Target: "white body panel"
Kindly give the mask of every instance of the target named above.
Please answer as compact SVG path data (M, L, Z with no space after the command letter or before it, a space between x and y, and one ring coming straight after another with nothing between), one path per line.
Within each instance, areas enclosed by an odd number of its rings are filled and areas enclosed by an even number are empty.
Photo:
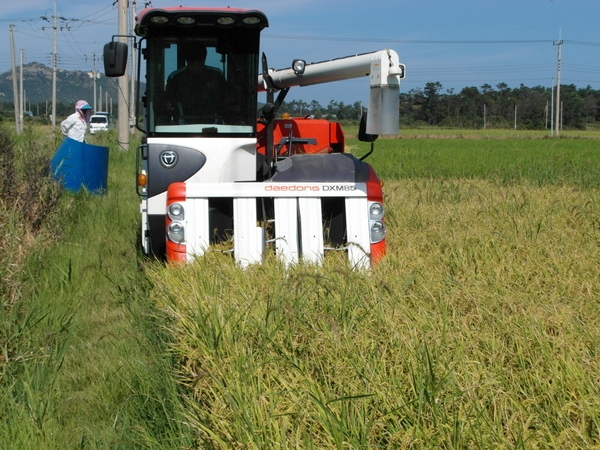
M322 225L321 219L322 215L322 210L320 198L311 198L299 197L298 202L299 214L301 226L301 231L300 241L302 244L302 252L304 260L313 263L320 263L324 253L324 243Z
M186 195L187 199L207 196L213 198L250 198L283 197L291 198L298 197L314 198L331 197L367 197L366 183L330 183L326 182L292 183L257 182L243 183L199 183L187 182L186 187Z
M194 183L218 183L238 181L253 181L256 176L256 138L185 138L163 137L161 138L148 138L148 144L162 144L173 145L196 149L206 156L206 163L199 171L186 180L172 180L175 181L184 181ZM166 202L166 192L148 199L147 214L165 214Z
M265 244L265 238L263 229L257 226L256 202L254 198L237 198L234 202L234 228L235 232L234 247L234 251L236 258L243 267L253 263L257 263L261 262Z
M189 210L186 227L186 231L190 236L194 236L197 238L190 242L188 251L192 254L203 254L209 246L210 237L208 199L206 198L198 198L194 209Z
M399 79L404 77L404 66L399 64L399 57L395 51L387 49L381 51L338 58L332 60L307 64L304 73L296 74L292 68L279 70L269 69L269 74L277 90L297 86L306 86L350 79L372 75L370 82L371 87L391 84L398 85ZM259 91L268 89L262 73L259 77Z
M346 211L347 235L349 260L360 265L360 262L364 259L364 255L369 253L370 247L370 242L368 204L366 198L357 198L347 197L345 200Z

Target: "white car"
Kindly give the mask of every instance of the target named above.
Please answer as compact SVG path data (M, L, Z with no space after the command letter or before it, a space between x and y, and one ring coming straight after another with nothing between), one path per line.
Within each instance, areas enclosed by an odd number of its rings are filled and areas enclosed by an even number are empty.
M107 131L109 127L108 117L105 115L92 115L90 119L90 134L94 134L99 131Z

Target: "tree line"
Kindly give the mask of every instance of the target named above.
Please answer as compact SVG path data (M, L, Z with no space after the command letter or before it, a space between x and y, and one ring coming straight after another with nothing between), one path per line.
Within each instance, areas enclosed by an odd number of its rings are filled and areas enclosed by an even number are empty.
M440 82L429 82L422 88L417 88L400 94L399 99L401 126L419 126L423 125L473 128L507 128L516 126L520 129L541 129L555 127L557 108L560 113L559 122L564 129L582 129L600 124L600 91L590 87L578 88L574 85L560 85L560 104L556 105L555 90L543 86L527 87L522 84L517 88L510 88L504 83L498 83L494 89L489 83L479 87L466 87L457 92L452 89L444 89ZM293 116L308 116L332 118L339 120L351 120L359 118L363 106L360 101L349 105L332 100L327 106L321 106L316 100L309 103L295 100L282 105L281 113L286 112Z
M400 94L399 101L401 126L411 127L424 125L472 128L511 128L515 126L520 129L548 129L554 125L557 108L559 108L561 127L567 129L584 129L600 125L600 91L590 87L578 88L574 85L561 85L560 94L560 107L553 98L554 89L540 86L527 87L522 84L517 88L510 88L504 83L498 83L494 89L489 83L479 87L466 87L457 92L452 89L444 89L440 82L427 82L423 88L417 88ZM355 121L359 119L364 105L359 101L349 104L332 100L324 107L316 99L309 103L299 100L292 100L281 105L280 114L287 113L294 117L312 116L316 118L326 118L343 121ZM0 120L14 115L12 102L1 102L0 107ZM57 106L57 117L66 116L73 112L73 105L66 105L59 102ZM40 104L32 107L34 115L44 116L48 104Z

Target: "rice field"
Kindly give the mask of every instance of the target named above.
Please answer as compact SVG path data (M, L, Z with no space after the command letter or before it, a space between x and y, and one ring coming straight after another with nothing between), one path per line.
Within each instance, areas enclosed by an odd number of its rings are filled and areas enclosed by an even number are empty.
M212 253L181 269L153 263L145 270L153 285L150 295L161 313L156 318L171 339L170 349L178 378L183 387L184 422L195 434L198 448L229 449L304 448L308 449L409 448L587 449L600 447L600 268L600 156L597 136L550 140L542 136L460 136L444 139L429 137L379 140L371 162L385 182L388 255L371 271L361 272L349 267L341 255L328 255L322 268L302 264L287 270L274 258L242 271L225 255ZM368 148L350 138L354 153L365 154Z
M108 195L62 195L58 203L39 161L52 154L60 138L44 129L30 129L11 146L6 135L2 143L3 195L18 200L2 203L0 249L3 299L0 360L0 447L13 449L99 448L304 449L566 449L600 448L599 278L600 210L598 132L564 132L561 139L549 139L546 132L429 129L403 130L399 138L380 138L369 160L384 181L389 254L373 270L362 272L349 267L342 254L328 255L322 267L300 265L287 269L274 257L244 271L226 255L215 253L177 270L141 255L138 246L139 213L133 178L135 142L129 152L117 151L115 132L93 138L111 149ZM367 153L369 146L358 142L349 128L346 142L357 156Z

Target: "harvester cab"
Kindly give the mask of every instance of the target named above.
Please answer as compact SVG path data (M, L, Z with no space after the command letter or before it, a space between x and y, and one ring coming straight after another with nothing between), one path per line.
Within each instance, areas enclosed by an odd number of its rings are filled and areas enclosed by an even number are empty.
M371 143L378 134L396 134L398 130L398 102L399 80L404 77L404 67L393 50L386 50L309 64L296 59L288 70L269 69L265 55L259 56L260 33L269 23L261 11L229 8L146 8L137 15L135 31L140 58L138 70L145 69L145 90L142 94L143 118L135 122L144 135L137 157L137 191L141 199L141 241L144 252L180 261L189 261L202 254L214 243L230 242L237 261L244 265L261 261L267 248L273 248L286 262L293 263L301 259L318 261L329 247L346 251L354 263L365 265L381 257L386 250L381 184L370 166L345 152L344 134L339 124L322 119L278 117L278 110L290 88L365 76L370 76L369 113L359 134ZM105 71L108 76L121 76L126 72L127 45L114 40L105 46ZM258 93L264 91L267 95L267 103L259 108Z

